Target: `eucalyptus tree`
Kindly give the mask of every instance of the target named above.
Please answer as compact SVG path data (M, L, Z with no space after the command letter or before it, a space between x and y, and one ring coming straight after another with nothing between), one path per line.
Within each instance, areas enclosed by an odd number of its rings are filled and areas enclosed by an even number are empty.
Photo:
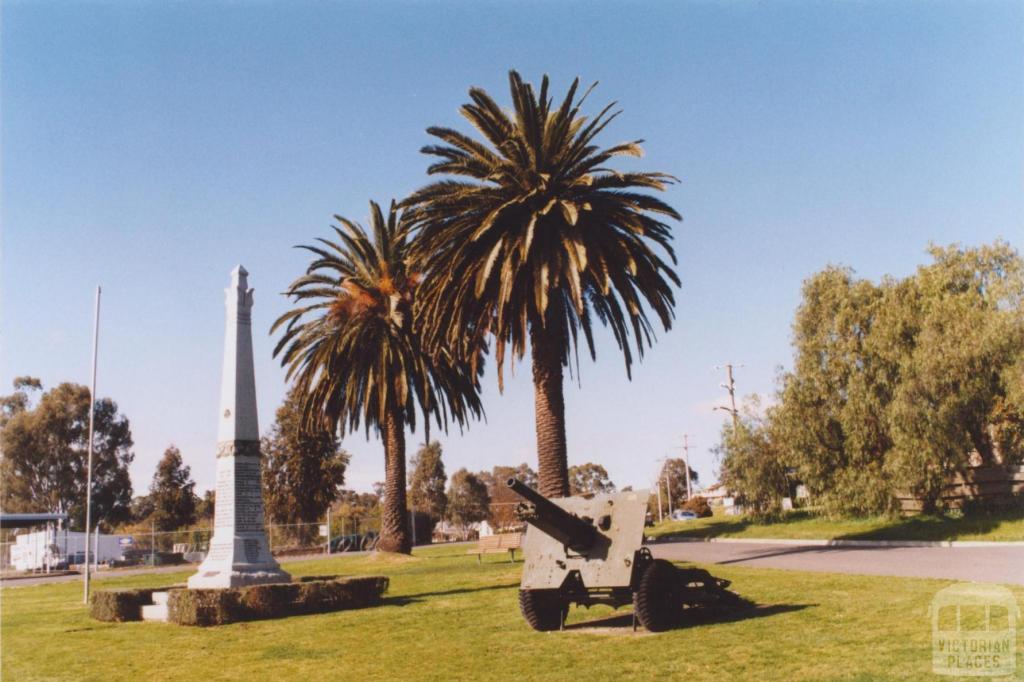
M428 168L429 174L450 176L419 189L407 201L417 233L413 253L426 272L420 298L424 334L429 346L473 353L480 339L492 335L500 388L506 353L519 360L530 348L535 396L535 419L541 492L559 497L569 494L562 371L575 358L580 335L594 359L593 321L609 326L622 354L628 376L633 362L653 340L652 314L667 331L673 319L673 285L679 285L667 219L680 220L674 208L643 190L664 190L675 178L659 172L620 172L605 165L618 156L642 156L641 139L601 149L594 140L618 114L611 103L590 120L579 111L590 90L578 97L578 78L557 107L549 96L549 79L544 76L538 93L514 71L509 76L512 111L507 114L483 89L473 88L461 112L485 139L480 141L450 128L431 127L426 131L441 142L421 150L440 159Z
M385 479L380 550L410 552L406 505L405 428L416 431L417 413L421 413L428 443L430 419L445 430L450 418L461 424L481 414L478 375L443 349L425 350L413 320L414 299L422 277L408 267L408 230L402 215L393 201L386 217L378 204L371 202L371 235L355 222L337 215L336 240L318 239L319 245L301 247L315 255L305 274L294 281L286 293L297 305L275 322L270 332L284 329L275 349L300 400L307 427L326 427L344 433L358 431L361 425L382 435L385 453Z
M39 380L31 377L18 377L14 383L15 393L0 397L0 508L14 511L68 513L72 528L83 528L85 519L86 476L90 411L94 410L93 488L92 493L93 517L107 528L131 520L132 487L129 468L134 459L132 434L129 420L111 398L100 398L93 402L88 387L71 383L62 383L44 393L35 401L30 393L44 390Z

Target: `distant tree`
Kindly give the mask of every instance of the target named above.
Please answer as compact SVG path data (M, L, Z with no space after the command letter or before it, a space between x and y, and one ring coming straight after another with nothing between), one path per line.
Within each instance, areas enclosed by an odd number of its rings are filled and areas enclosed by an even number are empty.
M933 261L905 279L885 278L878 284L856 278L849 269L831 267L807 279L794 325L795 368L783 376L778 410L771 410L771 431L784 460L796 467L812 498L828 512L864 514L896 511L898 494L913 494L930 510L939 507L941 489L951 474L967 469L973 457L983 464L1011 464L1024 460L1024 397L1014 389L1024 364L1024 261L1007 243L1000 242L975 248L930 248Z
M338 534L350 534L378 528L381 511L379 494L373 493L360 493L350 490L340 490L337 501L333 507L334 528Z
M130 505L131 519L132 523L140 523L149 519L154 510L153 501L149 495L140 495L132 498Z
M798 468L813 498L830 513L853 514L881 513L892 509L894 501L893 481L883 464L893 444L887 415L899 376L899 357L906 349L899 347L915 336L913 316L886 310L888 304L907 311L904 301L911 288L894 284L885 302L885 293L869 281L857 280L848 268L829 267L803 282L803 299L793 323L794 369L783 376L778 409L772 411L772 428L781 457ZM889 316L888 330L884 341L878 330L879 314ZM909 323L911 327L900 331L900 325Z
M686 464L683 458L670 458L665 460L659 474L659 481L667 498L667 493L670 489L672 503L677 507L683 504L687 497L686 474ZM690 468L691 489L698 481L698 475L695 469ZM668 498L664 503L668 505Z
M184 465L179 449L172 444L165 452L157 466L150 488L149 499L153 509L152 518L158 530L165 531L175 530L191 524L195 521L195 499L194 492L195 484L191 477L190 467Z
M533 489L537 489L537 473L524 462L517 467L503 466L495 466L491 472L481 472L476 476L485 483L490 501L490 511L488 519L492 526L497 529L519 527L521 524L515 514L515 507L522 499L507 487L508 479L514 477Z
M490 500L486 485L477 476L463 467L453 475L447 494L448 500L448 517L454 524L465 527L472 523L484 520L488 517Z
M4 426L11 417L27 410L31 403L30 391L42 391L42 384L38 378L27 376L21 376L13 380L14 391L11 395L0 397L0 429Z
M439 442L434 441L422 446L412 461L413 472L410 478L410 488L409 495L410 505L413 510L428 513L434 523L444 518L448 502L445 490L447 478L442 460L442 448Z
M42 390L38 380L26 377L15 380L15 394L0 398L2 417L0 424L0 505L6 511L69 513L71 527L84 528L88 429L90 406L90 390L84 386L64 382L42 395L34 408L26 389ZM133 460L131 431L128 419L119 413L116 403L106 397L96 401L93 485L93 520L111 527L129 521L131 517L132 488L128 468Z
M569 467L570 494L575 495L614 492L616 488L614 484L609 478L606 469L601 465L588 462L583 464Z
M782 509L782 498L787 495L789 486L787 470L778 447L770 430L770 418L761 417L760 404L755 397L746 404L735 429L731 421L724 424L720 444L715 451L721 458L721 480L735 496L746 512L755 519L764 520L778 516Z
M699 517L704 518L713 516L713 512L707 500L702 496L696 495L686 501L681 505L681 509L694 512Z
M301 400L291 391L276 412L275 421L268 435L262 439L261 450L264 459L262 470L264 497L267 513L275 522L287 524L310 524L322 521L329 506L336 500L344 482L350 455L340 448L339 440L329 429L309 427L304 421ZM315 531L311 526L291 534L308 541Z
M211 489L205 491L201 497L196 496L196 517L200 520L211 520L214 518L215 506L215 491Z
M919 325L912 346L899 360L899 383L893 394L889 417L893 447L885 466L897 487L923 499L926 511L937 508L941 491L950 473L964 470L973 452L983 466L1020 462L1024 453L1013 450L1012 441L998 437L1024 421L1024 405L1008 401L1007 374L1024 359L1024 261L1006 243L972 249L932 247L934 263L918 269L901 331L907 329L908 317Z

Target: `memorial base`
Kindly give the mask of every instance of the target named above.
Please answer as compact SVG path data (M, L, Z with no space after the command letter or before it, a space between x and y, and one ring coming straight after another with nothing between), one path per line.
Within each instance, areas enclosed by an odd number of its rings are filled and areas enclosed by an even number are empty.
M270 553L265 534L261 532L255 533L239 534L232 538L221 540L215 533L208 555L188 581L188 588L195 589L228 588L270 583L290 582L291 576L281 569Z

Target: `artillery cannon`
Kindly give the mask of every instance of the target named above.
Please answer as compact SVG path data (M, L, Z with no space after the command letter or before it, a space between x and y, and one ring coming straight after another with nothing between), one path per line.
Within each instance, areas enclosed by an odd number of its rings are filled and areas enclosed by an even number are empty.
M646 490L548 499L516 479L509 478L506 485L524 499L516 508L517 516L529 525L523 545L524 563L519 596L521 611L531 627L542 632L562 628L571 604L586 606L605 604L616 608L629 604L634 605L634 628L638 620L649 631L663 631L679 623L685 611L741 607L749 603L727 589L730 581L716 578L703 569L681 569L667 561L653 558L649 549L643 545L643 532L649 494Z

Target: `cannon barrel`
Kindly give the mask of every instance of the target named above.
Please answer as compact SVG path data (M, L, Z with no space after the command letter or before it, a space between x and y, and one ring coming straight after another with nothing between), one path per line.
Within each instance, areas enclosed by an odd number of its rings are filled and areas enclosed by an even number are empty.
M518 505L516 510L519 518L554 538L570 549L579 552L585 552L594 545L597 535L596 528L590 523L562 509L539 493L515 478L509 478L506 484L513 491L527 501Z

